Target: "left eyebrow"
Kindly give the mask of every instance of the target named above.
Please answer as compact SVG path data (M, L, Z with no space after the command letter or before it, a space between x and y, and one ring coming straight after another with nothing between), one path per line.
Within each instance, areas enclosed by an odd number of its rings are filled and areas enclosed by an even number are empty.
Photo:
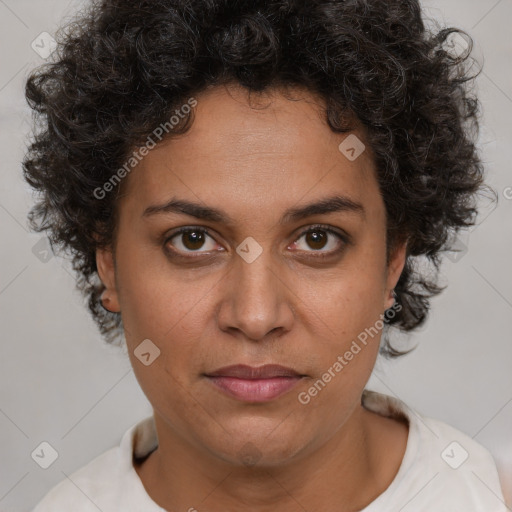
M288 209L283 215L280 221L281 224L302 220L311 216L340 212L356 213L365 219L365 210L362 204L353 200L346 196L336 195L324 199L294 208ZM200 219L230 225L234 225L234 220L230 216L221 210L185 200L172 198L169 202L163 204L150 206L144 210L142 217L147 217L158 214L171 213L185 214Z
M364 218L366 217L364 208L362 204L346 196L339 195L335 195L322 200L291 209L287 210L281 219L280 223L299 221L314 215L319 215L340 212L356 213L357 214Z

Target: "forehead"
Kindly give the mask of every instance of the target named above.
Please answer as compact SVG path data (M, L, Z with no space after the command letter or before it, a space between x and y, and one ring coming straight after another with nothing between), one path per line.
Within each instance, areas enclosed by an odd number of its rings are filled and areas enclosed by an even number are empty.
M150 151L128 177L122 199L145 204L162 202L177 194L196 201L219 202L219 196L232 200L236 194L247 202L277 201L286 195L292 203L309 194L310 199L322 189L331 191L334 187L360 201L365 193L375 191L376 183L371 152L366 143L366 150L353 162L340 151L339 146L349 134L334 133L326 123L324 100L303 89L273 90L249 94L247 90L237 86L217 86L198 95L191 126L185 134L170 137ZM355 121L354 134L362 144L365 139L364 133Z

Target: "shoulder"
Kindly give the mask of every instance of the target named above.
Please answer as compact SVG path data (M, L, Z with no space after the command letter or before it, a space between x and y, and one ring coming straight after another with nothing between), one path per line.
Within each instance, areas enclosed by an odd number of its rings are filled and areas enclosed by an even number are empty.
M464 510L466 512L506 512L504 500L495 461L490 452L467 434L443 421L426 416L396 398L371 391L366 390L363 399L365 407L381 415L397 419L406 418L409 424L409 433L406 451L400 468L392 485L381 499L375 505L385 504L401 510L419 512ZM367 512L374 512L371 507Z
M78 512L98 512L98 509L106 511L112 509L111 499L116 494L115 488L120 482L121 477L119 461L120 451L119 447L114 447L103 453L84 466L65 478L50 490L36 506L32 512L61 512L72 510Z
M506 510L495 460L487 449L464 432L442 421L424 416L417 413L416 419L420 436L420 445L419 449L421 466L426 470L423 481L428 496L424 498L426 502L443 504L444 507L462 507L468 511L477 511L500 512Z
M154 449L158 443L153 417L150 416L131 426L124 434L119 445L106 451L64 479L47 493L31 512L99 512L112 512L134 510L163 510L156 505L147 494L133 466L133 457L144 457Z

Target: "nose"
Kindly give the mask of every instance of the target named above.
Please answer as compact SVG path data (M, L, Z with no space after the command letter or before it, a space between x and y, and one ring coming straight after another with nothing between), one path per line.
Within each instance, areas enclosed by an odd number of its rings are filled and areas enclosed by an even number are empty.
M286 273L280 270L269 251L264 249L261 255L255 260L250 263L235 254L233 266L222 283L222 297L217 318L220 330L254 341L264 340L266 337L277 336L292 329L294 317L292 304L293 294L287 282Z

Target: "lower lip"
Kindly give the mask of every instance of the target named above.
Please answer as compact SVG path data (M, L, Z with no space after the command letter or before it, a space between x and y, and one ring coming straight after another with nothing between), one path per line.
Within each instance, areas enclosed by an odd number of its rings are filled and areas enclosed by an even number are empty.
M208 376L208 379L219 389L229 395L243 401L256 403L257 402L266 402L274 399L284 394L293 388L301 379L301 377L280 377L261 379L244 379L232 377Z

